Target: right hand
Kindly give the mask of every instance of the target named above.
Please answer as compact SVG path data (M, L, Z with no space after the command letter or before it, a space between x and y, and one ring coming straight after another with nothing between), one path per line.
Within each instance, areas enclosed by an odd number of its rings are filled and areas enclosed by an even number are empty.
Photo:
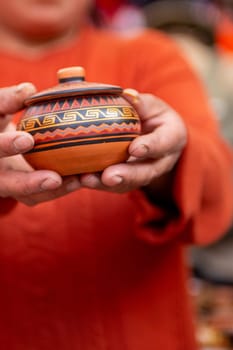
M25 160L22 154L32 148L34 144L33 136L25 132L16 131L15 125L11 122L12 114L17 112L23 108L23 103L25 99L35 92L35 87L30 83L23 83L19 85L0 89L0 198L5 198L9 197L30 206L62 196L81 187L78 178L74 176L70 176L63 179L60 175L55 172L47 170L42 170L34 171L31 167Z

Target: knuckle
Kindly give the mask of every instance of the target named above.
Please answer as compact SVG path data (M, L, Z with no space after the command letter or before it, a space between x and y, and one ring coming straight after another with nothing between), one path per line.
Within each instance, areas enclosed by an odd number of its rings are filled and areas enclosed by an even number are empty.
M156 178L161 176L165 171L165 169L164 164L161 164L161 161L160 161L156 162L156 163L153 169L153 171L152 178Z
M14 107L16 100L16 98L14 92L13 94L13 89L7 88L6 89L2 89L1 94L0 112L0 114L7 114L12 112L12 104Z
M19 192L19 195L25 197L23 196L27 196L27 197L37 192L39 192L39 188L38 190L34 187L36 186L32 186L31 181L24 179L23 179L20 177L19 177L15 179L15 183L16 191Z
M0 135L0 158L6 157L10 155L12 153L11 150L12 147L11 146L9 143L9 139L4 135Z
M127 183L127 187L131 189L140 188L141 186L145 186L149 184L151 180L152 176L152 171L150 166L149 169L144 168L144 170L143 172L141 167L138 168L135 168L128 180Z
M20 188L20 195L25 196L29 196L35 192L33 191L32 191L30 187L26 185L24 185L24 186Z
M21 187L21 194L24 196L31 195L33 192L30 186L26 183Z

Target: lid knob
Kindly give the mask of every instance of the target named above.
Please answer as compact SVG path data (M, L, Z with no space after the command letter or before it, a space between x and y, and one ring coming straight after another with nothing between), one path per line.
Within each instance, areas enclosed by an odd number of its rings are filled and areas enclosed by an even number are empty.
M85 71L83 67L79 66L76 66L72 67L62 68L58 70L57 75L59 83L69 82L74 81L84 81L85 79Z

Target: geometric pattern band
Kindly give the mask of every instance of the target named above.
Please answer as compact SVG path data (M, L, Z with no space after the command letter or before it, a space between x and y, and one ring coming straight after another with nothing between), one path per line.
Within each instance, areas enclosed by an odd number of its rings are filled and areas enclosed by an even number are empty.
M107 106L119 106L117 105L128 106L129 104L125 99L118 95L113 95L103 94L105 95L74 96L65 98L61 98L43 102L37 103L27 108L27 115L30 116L45 114L50 113L57 113L58 111L62 111L76 109Z
M43 115L36 115L28 117L25 115L21 121L19 125L19 129L33 133L38 131L42 132L47 130L51 128L64 128L64 126L77 126L81 124L86 126L91 125L100 125L101 123L110 124L118 122L120 124L124 121L130 121L138 124L138 116L134 110L129 106L114 107L112 106L107 106L105 107L99 107L85 108L72 110L60 111L56 113L47 113Z
M75 96L37 103L28 107L18 126L18 130L22 130L32 134L35 141L35 147L27 153L41 152L40 151L66 147L95 144L106 142L119 142L132 141L140 132L140 121L137 113L125 99L118 95L114 95L102 94L104 95Z

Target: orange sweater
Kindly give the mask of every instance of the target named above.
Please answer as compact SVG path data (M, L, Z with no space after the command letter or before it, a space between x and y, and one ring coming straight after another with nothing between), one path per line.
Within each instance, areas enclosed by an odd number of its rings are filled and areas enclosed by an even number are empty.
M148 32L131 39L120 39L104 32L98 33L94 30L87 30L72 45L49 53L37 59L28 59L0 53L0 73L2 86L14 84L23 81L32 81L41 89L56 84L56 70L64 66L83 65L87 72L87 80L118 84L122 86L135 88L142 92L151 92L167 101L183 116L187 125L189 136L188 144L178 165L174 193L180 212L180 217L170 218L161 209L151 205L140 190L121 195L83 189L59 199L30 208L20 204L6 214L3 209L0 222L0 342L2 349L9 350L108 350L196 350L186 281L187 277L183 254L184 242L207 243L220 237L230 223L232 212L232 198L231 155L219 135L216 124L200 84L171 41L157 32Z

